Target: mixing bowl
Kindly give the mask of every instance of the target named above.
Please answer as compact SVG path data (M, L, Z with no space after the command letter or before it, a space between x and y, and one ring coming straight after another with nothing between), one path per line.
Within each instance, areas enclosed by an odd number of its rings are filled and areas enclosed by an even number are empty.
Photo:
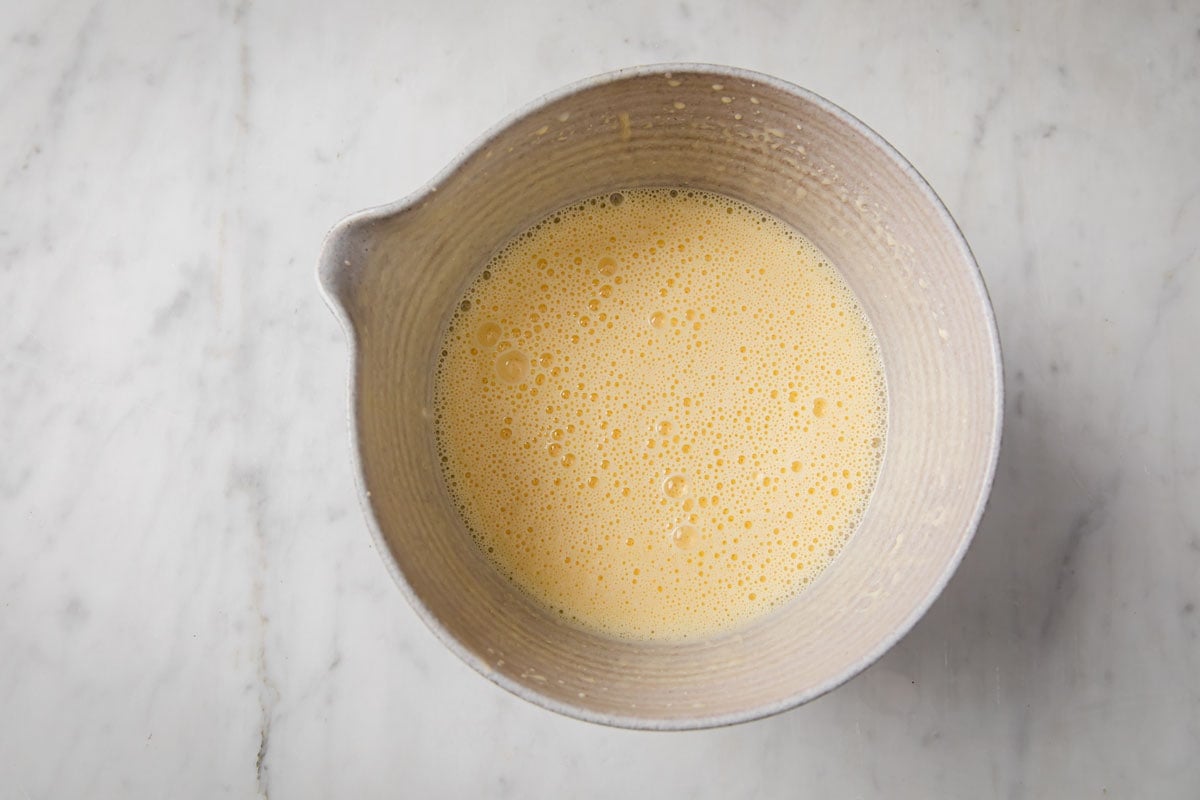
M387 565L412 606L442 641L472 667L511 692L555 711L600 723L637 728L688 729L745 721L796 706L838 686L873 662L912 627L945 586L973 536L990 487L1001 433L1002 371L996 328L980 273L958 228L927 183L894 149L857 119L813 93L768 76L733 68L685 64L642 67L607 74L552 93L493 129L424 188L400 202L353 215L335 226L325 244L318 275L326 297L348 333L352 355L351 430L366 517ZM615 639L565 623L498 574L476 548L441 482L432 427L432 385L440 338L462 290L507 239L556 209L587 196L641 186L695 187L728 195L763 209L795 227L825 252L857 294L878 336L888 390L888 443L876 487L859 528L832 565L789 603L742 627L700 641L664 642Z

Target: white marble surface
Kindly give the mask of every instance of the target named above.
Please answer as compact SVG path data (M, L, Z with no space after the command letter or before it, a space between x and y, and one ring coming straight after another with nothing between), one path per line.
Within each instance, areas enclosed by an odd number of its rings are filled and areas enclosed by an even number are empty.
M424 3L178 3L67 0L0 5L0 799L64 797L984 797L1200 797L1200 200L1200 7L1196 3L684 2ZM838 691L792 713L731 729L685 734L634 734L563 719L506 695L448 654L405 605L373 549L355 498L345 426L347 363L341 332L317 296L313 271L323 233L342 214L408 194L495 120L546 90L608 68L665 60L713 60L768 71L822 93L876 127L922 170L958 218L980 261L999 315L1009 391L1005 440L991 506L962 568L925 620L877 665Z

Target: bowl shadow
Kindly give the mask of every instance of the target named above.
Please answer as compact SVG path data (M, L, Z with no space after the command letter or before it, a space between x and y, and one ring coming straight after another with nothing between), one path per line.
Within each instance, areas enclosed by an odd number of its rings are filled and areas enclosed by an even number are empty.
M1075 603L1083 554L1094 537L1105 535L1109 498L1118 489L1100 464L1073 457L1062 446L1063 437L1056 434L1048 381L1029 380L1023 370L1014 368L1008 380L1004 434L991 496L972 545L939 599L903 640L855 681L869 696L894 685L897 672L910 679L920 698L944 712L1003 716L1007 721L1002 733L1015 737L1017 748L1027 745L1030 712L1041 700L1056 647L1069 642L1081 608Z

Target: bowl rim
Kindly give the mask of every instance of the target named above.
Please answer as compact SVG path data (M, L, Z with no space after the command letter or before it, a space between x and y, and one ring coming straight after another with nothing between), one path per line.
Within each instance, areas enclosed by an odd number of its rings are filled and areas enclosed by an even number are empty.
M1004 386L1002 353L992 302L976 260L958 225L938 195L915 167L878 133L849 112L820 95L791 82L750 69L699 62L665 62L623 68L577 80L545 94L513 111L470 143L430 180L404 198L357 212L340 220L324 238L316 276L320 293L346 334L350 354L348 421L354 475L360 503L377 551L391 576L420 619L448 649L476 671L515 696L563 716L617 728L659 731L683 731L722 727L769 717L805 704L837 688L865 670L908 634L942 593L974 539L994 482L1003 429ZM956 244L980 304L990 340L994 387L990 447L982 482L970 520L932 588L906 619L852 664L821 683L768 703L718 715L671 718L602 713L549 697L500 673L453 636L410 587L393 556L373 511L359 446L358 405L359 345L339 280L344 234L354 226L395 216L419 205L505 131L560 100L593 88L637 78L668 76L673 73L695 73L756 83L802 98L865 137L893 162L925 197Z

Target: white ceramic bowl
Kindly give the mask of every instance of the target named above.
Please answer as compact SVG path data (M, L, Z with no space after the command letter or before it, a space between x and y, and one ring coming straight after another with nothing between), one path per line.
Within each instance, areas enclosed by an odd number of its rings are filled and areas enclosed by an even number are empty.
M350 338L354 364L351 395L352 429L366 516L396 581L425 622L461 658L501 686L549 709L591 721L635 728L688 729L745 721L793 707L832 689L869 665L910 629L945 586L971 540L990 488L1001 433L1002 373L996 328L983 282L968 247L946 209L913 167L868 127L825 99L774 78L737 69L700 65L664 65L618 71L554 92L492 130L426 187L403 201L348 217L329 234L320 265L320 283ZM697 187L741 199L792 224L825 252L855 290L879 337L889 394L889 437L880 476L862 523L834 563L791 603L735 631L687 644L614 640L563 623L498 575L478 552L449 499L437 466L430 410L437 345L457 298L499 245L549 212L581 198L620 189L652 185Z

